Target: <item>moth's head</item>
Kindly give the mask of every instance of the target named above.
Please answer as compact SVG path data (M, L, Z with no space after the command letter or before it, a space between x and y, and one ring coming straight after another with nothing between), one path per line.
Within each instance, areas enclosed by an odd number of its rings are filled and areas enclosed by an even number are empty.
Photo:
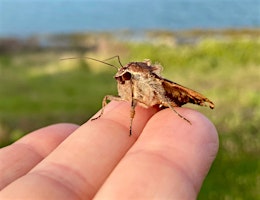
M122 84L126 83L124 82L129 80L134 76L140 76L147 77L151 74L154 73L159 76L162 68L160 65L156 64L157 65L152 65L150 60L147 59L143 62L131 62L127 64L127 65L120 68L119 69L114 78Z

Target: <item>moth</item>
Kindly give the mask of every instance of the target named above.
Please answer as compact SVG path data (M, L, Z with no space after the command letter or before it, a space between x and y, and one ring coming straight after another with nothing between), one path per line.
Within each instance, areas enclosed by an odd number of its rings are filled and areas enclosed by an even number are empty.
M162 66L158 64L152 64L150 60L145 60L142 62L131 62L124 66L120 62L119 56L116 56L121 66L122 67L118 68L113 65L109 63L91 58L90 59L101 62L114 67L118 70L114 77L117 82L118 96L108 95L105 96L102 103L102 108L100 114L96 117L91 120L95 120L99 118L103 115L105 107L108 101L127 101L131 103L130 114L130 121L129 134L131 137L132 131L133 120L135 115L135 109L137 104L145 108L154 106L158 106L161 108L169 108L180 117L186 121L191 124L191 122L176 111L173 107L180 107L185 104L188 103L196 104L202 106L209 106L212 110L214 107L214 103L200 93L169 80L161 77Z

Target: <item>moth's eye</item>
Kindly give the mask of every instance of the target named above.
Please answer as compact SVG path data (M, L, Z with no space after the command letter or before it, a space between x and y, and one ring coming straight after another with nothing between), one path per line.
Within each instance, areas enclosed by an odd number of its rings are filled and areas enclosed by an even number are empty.
M130 80L132 76L131 73L127 72L125 72L120 74L116 76L115 75L115 79L121 83L121 84L125 84L125 81Z
M131 78L131 73L127 72L122 75L122 78L125 82L125 80L130 80Z

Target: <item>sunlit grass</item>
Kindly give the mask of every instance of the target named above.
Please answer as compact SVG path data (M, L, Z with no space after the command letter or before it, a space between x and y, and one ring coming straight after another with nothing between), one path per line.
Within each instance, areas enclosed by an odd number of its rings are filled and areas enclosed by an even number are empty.
M153 45L149 43L129 43L123 44L124 49L117 52L114 48L112 57L116 54L121 55L121 61L125 64L131 61L141 61L148 58L155 62L161 63L164 69L163 76L169 79L196 90L208 97L216 104L216 108L212 110L196 106L189 106L202 112L214 122L220 135L220 150L217 158L202 188L199 199L255 199L260 198L259 189L260 184L259 179L260 163L259 159L260 151L260 139L259 135L260 123L260 41L247 39L235 40L219 40L208 38L192 45L169 46L165 45ZM116 83L113 77L115 70L91 61L77 60L59 61L60 54L36 53L34 54L25 54L0 56L0 139L1 145L5 145L15 140L27 132L48 124L65 121L77 123L83 123L100 108L103 96L107 94L116 94ZM105 54L87 54L101 58ZM111 62L117 64L116 60Z

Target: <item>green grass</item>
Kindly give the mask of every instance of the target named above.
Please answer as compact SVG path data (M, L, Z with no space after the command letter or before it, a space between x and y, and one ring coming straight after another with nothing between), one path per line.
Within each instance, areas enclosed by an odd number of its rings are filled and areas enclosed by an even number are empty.
M112 78L113 72L104 72L97 74L91 73L86 62L68 61L64 61L60 62L58 56L54 59L48 55L40 54L29 55L23 55L7 56L0 58L1 66L1 70L0 107L0 144L5 145L17 139L17 132L24 134L37 128L53 123L67 121L81 124L97 111L101 105L102 99L106 92L110 93L115 92L116 84L115 86ZM42 64L40 60L30 60L35 57L42 57L50 62ZM14 131L15 137L12 136ZM11 61L6 62L7 59Z
M218 40L209 38L193 45L170 46L164 45L154 45L147 43L126 43L120 44L120 52L113 48L113 55L119 54L123 63L149 58L153 61L161 63L164 68L163 75L167 78L198 91L211 99L216 105L215 110L193 106L189 106L202 112L212 120L216 126L220 137L220 148L219 153L204 183L198 199L260 199L260 174L260 139L259 135L260 123L260 41L236 37L236 40ZM1 146L7 145L31 130L53 123L67 121L81 124L85 121L100 108L103 96L107 94L116 94L116 84L112 77L115 70L92 62L76 61L57 61L62 56L58 54L38 53L29 54L25 53L22 54L0 55L0 140ZM99 73L93 72L93 67L99 69ZM95 56L101 58L100 53Z

